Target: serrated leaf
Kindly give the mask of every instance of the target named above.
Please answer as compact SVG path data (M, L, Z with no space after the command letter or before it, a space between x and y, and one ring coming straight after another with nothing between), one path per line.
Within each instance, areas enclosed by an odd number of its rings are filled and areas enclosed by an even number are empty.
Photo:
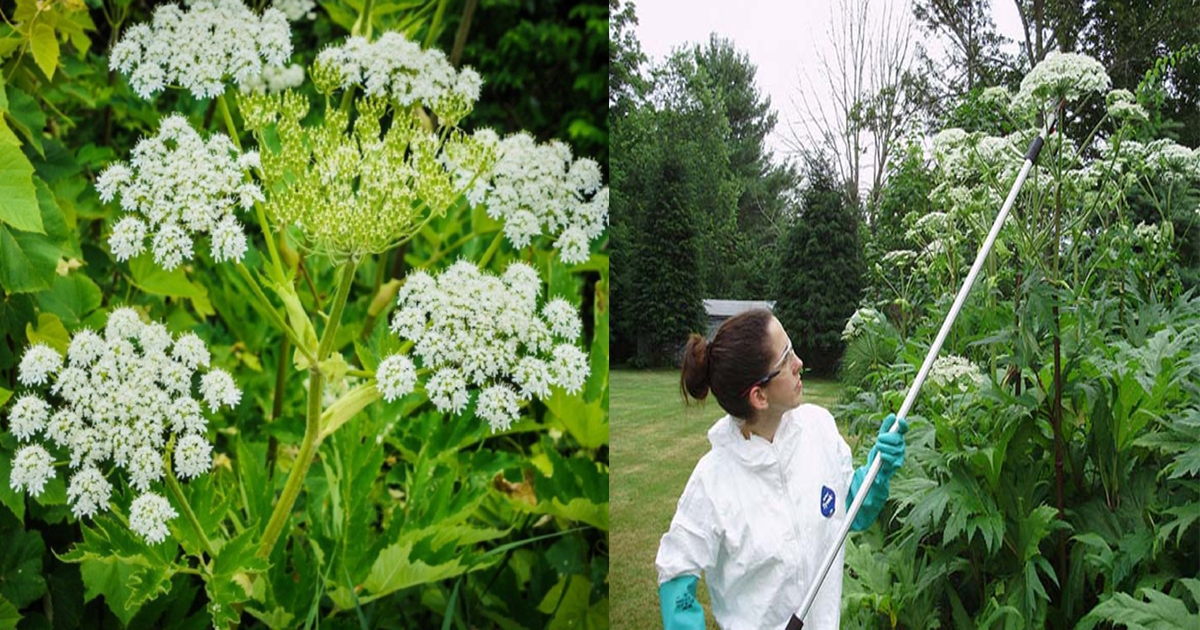
M430 565L413 554L415 543L411 540L386 547L373 564L369 576L362 586L375 596L380 596L421 584L440 581L460 575L473 568L468 564L464 564L460 558L453 558L447 562Z
M582 394L570 395L560 388L554 387L551 396L543 401L558 420L577 441L585 448L597 448L609 442L610 431L608 417L599 400L585 402Z
M607 598L603 598L594 605L590 605L591 582L584 577L568 575L563 577L548 591L537 607L540 612L553 615L547 628L550 630L589 629L601 630L609 627Z
M43 131L46 125L45 115L35 99L25 92L13 86L7 86L7 94L9 105L6 116L16 132L20 133L29 143L31 148L41 157L45 157L43 142Z
M40 532L17 529L5 533L5 543L0 555L0 594L19 609L28 605L44 595L46 591L46 583L42 573L43 568L42 555L46 549Z
M33 180L33 166L17 146L5 142L0 144L0 221L20 231L41 234L45 234L37 195Z
M31 48L35 62L47 77L51 79L57 66L60 52L58 41L53 27L44 23L39 23L34 25L30 41Z
M73 327L78 325L92 312L100 306L102 298L101 289L83 273L73 273L67 276L56 277L50 291L39 294L38 303L41 310L58 315L65 324Z
M267 560L257 557L256 533L254 529L248 528L240 534L231 539L222 546L214 559L211 577L206 576L205 588L210 600L208 608L214 627L223 628L238 621L239 616L234 605L251 599L244 585L249 583L245 580L246 573L264 573L270 566Z
M170 271L166 271L157 265L150 254L143 254L128 261L131 279L137 287L149 293L162 296L184 298L206 297L207 291L201 286L190 281L182 267L177 267Z
M126 625L146 602L170 591L172 577L177 570L172 560L178 549L170 537L166 543L149 546L136 537L124 526L108 515L101 515L92 520L92 527L82 526L84 542L75 544L68 553L60 557L63 562L79 563L85 590L84 595L85 603L102 594L109 609Z

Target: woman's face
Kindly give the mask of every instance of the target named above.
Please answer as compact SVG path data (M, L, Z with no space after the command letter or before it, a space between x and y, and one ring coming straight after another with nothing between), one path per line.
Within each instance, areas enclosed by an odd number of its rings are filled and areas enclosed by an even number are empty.
M803 366L802 360L798 357L786 332L777 319L772 318L768 326L767 335L767 343L771 351L772 362L766 374L778 372L762 389L768 408L775 407L788 410L801 405L803 392L801 375Z

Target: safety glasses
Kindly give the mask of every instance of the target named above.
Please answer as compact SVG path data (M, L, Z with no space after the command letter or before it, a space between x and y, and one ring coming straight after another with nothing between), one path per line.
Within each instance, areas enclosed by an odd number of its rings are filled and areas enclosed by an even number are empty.
M754 387L765 387L770 381L781 373L783 369L782 366L788 358L794 354L792 344L790 338L782 354L777 361L774 362L768 374L762 378L749 385L741 392L740 397L744 397L748 396Z

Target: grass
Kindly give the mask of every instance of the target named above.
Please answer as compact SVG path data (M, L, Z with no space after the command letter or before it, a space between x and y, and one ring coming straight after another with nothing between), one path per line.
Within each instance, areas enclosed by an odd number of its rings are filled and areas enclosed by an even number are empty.
M610 623L613 628L643 629L661 627L655 561L660 538L668 529L679 498L696 463L710 449L706 433L715 421L725 414L711 397L705 404L684 407L679 397L679 372L675 370L643 371L613 370L610 375L610 544ZM831 408L841 392L837 381L806 378L804 382L804 401ZM712 616L707 590L702 584L699 595L705 609L708 628L717 628Z

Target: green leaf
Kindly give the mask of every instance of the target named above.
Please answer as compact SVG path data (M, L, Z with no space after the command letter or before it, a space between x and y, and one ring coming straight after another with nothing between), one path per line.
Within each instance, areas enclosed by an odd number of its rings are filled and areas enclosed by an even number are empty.
M580 576L568 575L561 578L546 594L538 606L539 611L553 616L548 626L549 630L588 629L605 630L609 627L607 598L603 598L593 606L589 604L590 595L592 588L589 580Z
M26 334L30 344L43 343L58 351L61 355L66 356L70 341L70 335L57 315L50 313L39 313L36 330L31 323L26 325Z
M22 618L15 606L4 597L0 595L0 630L15 630L17 624Z
M38 299L39 308L43 311L55 314L67 325L73 327L79 326L87 316L101 305L102 296L99 287L83 273L73 273L65 277L57 277L50 291L39 294Z
M40 23L34 25L30 41L32 51L35 62L47 77L51 79L57 66L60 51L54 28L48 24Z
M460 558L453 558L447 562L430 565L414 555L415 541L409 539L407 542L397 543L385 548L373 564L369 575L363 586L375 596L380 596L421 584L439 581L458 576L470 570L471 566L462 562Z
M170 297L191 298L207 296L207 292L202 286L195 284L188 279L183 267L177 267L170 271L166 271L157 265L150 254L145 253L134 258L129 261L129 268L131 279L138 288L148 293Z
M35 187L45 233L41 234L12 230L0 224L0 284L7 293L26 293L48 289L55 274L63 246L69 238L68 228L52 193L43 181L34 179Z
M40 234L45 234L36 191L33 181L33 166L17 146L7 143L0 143L0 221L18 230Z
M1144 589L1141 594L1150 601L1142 601L1122 592L1118 592L1095 607L1076 625L1076 630L1089 630L1102 620L1106 620L1118 625L1123 625L1130 630L1165 630L1200 627L1200 614L1189 611L1183 601L1152 589Z
M603 408L600 400L585 403L581 394L570 395L560 388L554 387L551 396L543 401L558 420L584 448L597 448L609 442L609 426L608 415Z
M108 515L100 515L92 520L92 527L82 526L84 542L75 544L68 553L60 557L63 562L79 563L85 589L84 598L87 602L102 594L109 609L126 625L146 602L170 591L172 578L178 568L172 563L178 548L169 537L168 542L150 546L138 539L124 526Z
M12 396L13 392L2 387L0 387L0 408L2 408Z
M43 145L43 131L46 125L45 115L34 98L25 92L13 86L7 86L7 93L9 107L6 116L16 131L26 138L32 148L40 156L45 157Z
M0 594L19 609L27 606L46 593L46 583L42 573L43 567L42 558L45 548L41 532L17 530L5 532L4 550L0 552Z
M13 444L8 444L0 453L0 501L16 516L18 520L24 523L25 505L25 494L12 489L8 482L11 476L12 462L14 451L11 447L15 446L15 439L10 434L4 439L12 440Z
M222 546L213 563L212 576L205 579L205 586L209 599L208 610L213 622L213 627L224 628L236 623L239 619L239 615L234 605L249 600L247 573L263 573L270 567L268 561L256 556L257 546L254 542L256 530L248 528Z

